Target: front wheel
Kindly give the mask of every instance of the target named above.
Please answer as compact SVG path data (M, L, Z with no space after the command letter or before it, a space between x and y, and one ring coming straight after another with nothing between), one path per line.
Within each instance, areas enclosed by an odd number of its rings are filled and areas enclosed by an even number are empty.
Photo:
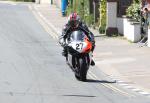
M79 76L76 76L77 79L82 81L86 81L86 77L89 66L88 64L88 60L85 56L80 58L79 57L78 64L78 69L79 71L78 72Z

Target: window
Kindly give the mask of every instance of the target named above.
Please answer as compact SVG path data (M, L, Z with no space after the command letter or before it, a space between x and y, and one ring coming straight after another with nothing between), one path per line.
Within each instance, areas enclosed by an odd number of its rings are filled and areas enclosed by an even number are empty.
M126 14L126 10L128 7L129 6L130 6L133 0L118 0L118 8L117 13L118 11L117 16L121 17Z

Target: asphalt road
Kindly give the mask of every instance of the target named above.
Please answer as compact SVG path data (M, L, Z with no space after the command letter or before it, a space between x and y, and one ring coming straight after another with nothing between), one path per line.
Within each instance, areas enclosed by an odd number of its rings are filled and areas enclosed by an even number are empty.
M18 5L10 4L5 4L1 3L0 6L0 103L150 103L150 98L132 92L124 89L120 87L115 83L110 82L106 76L96 67L91 68L88 74L88 82L83 82L77 81L74 77L73 73L65 63L65 58L61 57L61 52L62 48L58 45L57 41L53 39L44 29L36 19L32 13L29 9L27 5L23 4L16 4Z

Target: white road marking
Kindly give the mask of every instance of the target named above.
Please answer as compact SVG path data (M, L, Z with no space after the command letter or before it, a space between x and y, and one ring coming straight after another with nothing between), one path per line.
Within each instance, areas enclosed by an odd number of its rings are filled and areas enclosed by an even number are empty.
M58 35L56 35L56 34L52 32L51 28L49 27L45 18L43 18L43 15L39 12L35 12L32 7L33 6L28 6L29 8L35 16L36 18L46 31L47 32L54 38L52 39L58 39Z
M134 58L126 57L128 58L118 58L105 60L101 61L97 61L96 63L101 64L111 64L124 63L133 62L137 60Z
M57 29L56 28L53 24L46 19L40 12L37 12L43 20L47 23L48 23L48 25L58 34L54 36L57 38L58 38L59 35L61 35L61 31ZM34 9L38 11L38 10L34 5Z
M132 95L126 92L121 90L110 84L101 83L101 85L102 85L114 91L115 92L116 92L128 97L134 97L134 95ZM90 71L89 70L89 74L88 74L91 78L95 79L99 79L97 76Z

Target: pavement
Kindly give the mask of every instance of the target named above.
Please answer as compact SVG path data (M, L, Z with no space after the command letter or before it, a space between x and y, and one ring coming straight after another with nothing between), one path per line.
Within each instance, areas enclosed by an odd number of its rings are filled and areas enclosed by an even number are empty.
M120 85L125 88L130 89L136 92L147 95L150 95L150 48L146 47L142 47L138 44L132 43L126 40L125 38L121 37L107 37L103 35L99 34L97 30L92 29L91 31L95 34L96 40L96 48L94 53L94 57L96 64L97 67L104 73L111 78L115 79L119 85ZM54 31L54 33L50 32L50 34L54 39L58 39L58 36L61 35L61 31L63 27L67 20L67 17L62 17L60 9L54 5L46 4L31 4L29 7L37 18L38 19L42 22L43 21L44 22L46 26L44 28L48 31L46 32L50 31L47 29L50 29Z

